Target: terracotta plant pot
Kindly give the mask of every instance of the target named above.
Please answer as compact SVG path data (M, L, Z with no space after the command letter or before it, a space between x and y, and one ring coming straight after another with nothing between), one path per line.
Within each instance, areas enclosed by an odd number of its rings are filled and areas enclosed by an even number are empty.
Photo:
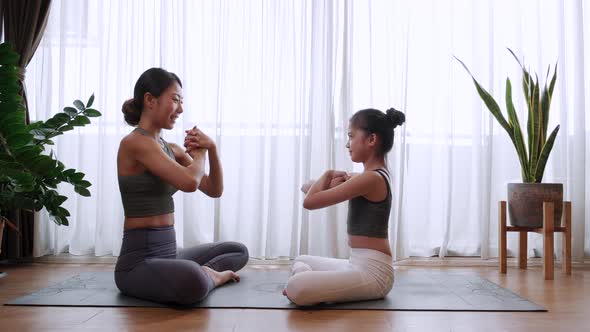
M529 227L542 227L543 223L543 202L554 202L554 225L557 227L561 226L561 220L563 204L563 184L557 183L508 183L508 203L509 221L512 226Z

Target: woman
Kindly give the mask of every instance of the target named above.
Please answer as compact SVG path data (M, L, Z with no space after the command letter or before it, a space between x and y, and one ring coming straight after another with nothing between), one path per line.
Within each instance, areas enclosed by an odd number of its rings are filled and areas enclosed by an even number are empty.
M353 162L363 163L364 172L350 176L346 172L328 170L316 181L303 187L302 190L307 193L303 204L304 208L312 210L329 206L349 200L347 224L351 252L349 260L310 256L306 255L297 257L293 265L292 274L283 293L294 303L301 306L313 305L324 302L343 302L376 299L385 297L392 288L394 280L394 270L388 238L388 223L392 199L390 175L386 165L386 155L393 147L394 128L405 122L405 114L390 108L386 113L373 109L366 109L355 113L350 120L347 147Z
M178 116L183 112L182 99L182 83L176 75L160 68L151 68L140 76L134 88L134 97L124 103L122 109L127 123L136 128L121 141L117 157L118 179L125 214L124 231L121 253L115 268L115 281L121 292L135 297L163 303L190 304L200 301L214 288L232 280L238 281L239 277L235 272L244 267L248 260L248 250L243 244L232 242L210 243L177 251L174 226L174 204L172 196L177 190L188 192L199 190L211 197L220 197L223 190L222 170L215 143L196 127L188 131L184 144L186 151L178 145L164 141L160 136L162 129L172 129ZM209 160L209 175L204 172L206 154Z

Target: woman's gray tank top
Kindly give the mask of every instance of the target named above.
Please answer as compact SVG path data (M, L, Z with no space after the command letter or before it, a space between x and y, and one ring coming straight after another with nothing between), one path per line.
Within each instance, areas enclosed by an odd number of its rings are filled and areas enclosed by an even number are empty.
M178 189L146 170L145 172L137 175L118 176L118 180L124 211L126 217L146 217L166 214L174 212L174 202L172 196ZM160 137L160 144L167 155L174 159L174 155L172 150L168 144ZM147 132L141 128L134 129L142 135L148 136Z

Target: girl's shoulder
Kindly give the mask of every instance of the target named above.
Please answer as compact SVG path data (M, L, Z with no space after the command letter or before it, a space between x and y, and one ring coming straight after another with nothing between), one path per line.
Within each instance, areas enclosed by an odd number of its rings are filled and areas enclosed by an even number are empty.
M377 174L381 177L384 177L388 182L391 181L391 176L389 170L385 168L378 168L371 171L375 174Z
M373 170L368 170L370 171L366 171L359 173L350 173L350 178L346 181L349 182L356 183L359 189L364 192L372 191L379 183L383 182L383 178L378 172Z
M384 175L385 177L390 178L390 174L388 170L384 168L378 168L376 169L369 170L359 173L350 173L349 172L350 178L362 176L363 177L373 179L382 179Z

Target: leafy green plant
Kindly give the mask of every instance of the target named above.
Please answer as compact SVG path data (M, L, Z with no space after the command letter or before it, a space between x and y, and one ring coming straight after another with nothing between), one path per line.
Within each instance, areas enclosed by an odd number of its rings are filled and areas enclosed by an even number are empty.
M461 60L455 57L462 65L472 78L479 95L489 110L508 134L517 152L521 167L522 178L524 183L541 183L547 161L560 127L558 124L547 138L547 130L551 100L557 77L557 64L555 64L553 74L548 87L547 83L552 66L548 66L544 87L541 91L537 73L533 77L509 47L508 50L516 60L521 68L523 73L522 83L524 95L528 109L527 132L529 146L525 145L523 134L512 99L512 89L510 79L506 78L506 105L508 121L504 116L495 99L481 86Z
M53 138L66 132L90 123L89 117L99 117L101 113L91 107L94 100L93 94L85 105L79 99L73 102L74 107L67 107L46 121L39 121L26 125L25 120L25 111L17 82L17 62L19 55L14 52L11 45L4 43L0 45L0 214L11 209L22 209L38 211L45 207L49 213L50 218L58 225L67 225L70 213L61 205L67 200L66 196L60 195L56 189L59 183L66 182L72 184L76 193L85 196L90 196L90 182L84 180L85 174L71 168L66 169L65 165L54 157L53 152L46 154L46 146L54 144Z

